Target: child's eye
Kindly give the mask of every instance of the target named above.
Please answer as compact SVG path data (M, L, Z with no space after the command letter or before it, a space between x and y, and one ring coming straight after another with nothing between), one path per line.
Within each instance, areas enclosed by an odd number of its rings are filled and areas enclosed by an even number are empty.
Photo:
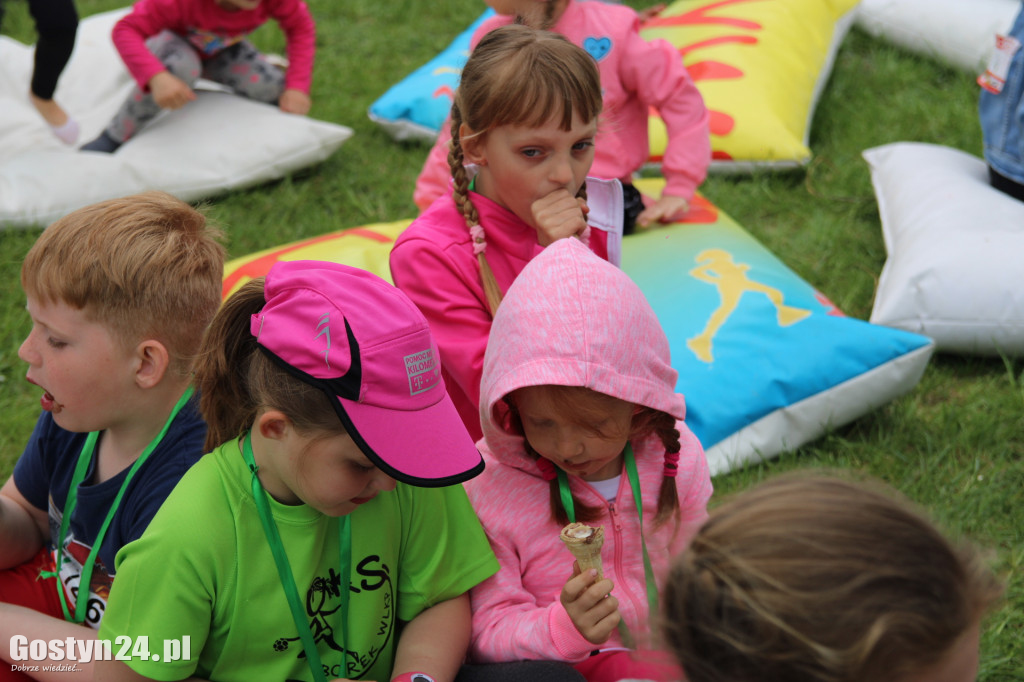
M357 473L363 474L368 473L373 471L375 467L372 465L362 465L356 462L350 462L351 468Z
M67 346L67 343L59 340L52 337L47 337L47 342L49 346L55 349L61 349Z
M576 143L573 147L574 151L585 151L594 146L593 141L588 139Z
M541 150L533 148L525 149L521 152L525 157L530 158L535 158L541 155Z

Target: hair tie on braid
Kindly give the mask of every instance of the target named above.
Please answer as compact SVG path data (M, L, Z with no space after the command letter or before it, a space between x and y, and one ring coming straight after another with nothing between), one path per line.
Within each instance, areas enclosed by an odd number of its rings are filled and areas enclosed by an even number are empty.
M591 228L589 224L588 224L579 236L580 241L589 248L590 244Z
M478 223L468 228L473 242L473 254L478 255L486 251L486 242L484 228Z
M678 463L680 456L679 452L666 452L664 465L663 476L674 478L678 475Z
M551 461L543 457L538 456L536 463L542 477L546 481L554 480L557 476L556 467Z

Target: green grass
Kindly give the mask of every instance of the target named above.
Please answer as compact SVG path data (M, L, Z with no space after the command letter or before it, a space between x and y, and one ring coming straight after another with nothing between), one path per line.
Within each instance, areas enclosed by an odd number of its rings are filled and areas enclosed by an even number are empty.
M901 52L855 31L847 37L817 110L810 139L815 158L805 171L710 178L701 190L790 266L850 315L866 320L885 254L875 200L862 150L892 141L929 141L980 154L981 138L976 114L977 88L971 76ZM716 497L748 487L771 474L796 468L829 467L879 476L930 510L941 525L954 535L965 535L994 552L994 565L1009 580L1008 598L985 626L981 680L996 682L1024 679L1024 359L988 359L936 356L914 392L779 459L716 478ZM356 133L330 160L288 179L210 200L207 212L228 231L232 256L341 228L413 216L412 186L427 151L423 146L396 144L365 117L368 106L391 85L436 54L484 8L478 0L449 0L443 3L311 0L319 31L312 116L350 126ZM17 349L29 326L18 282L19 263L39 230L0 230L0 412L0 475L7 476L31 430L38 408L38 391L26 384ZM4 31L27 43L35 40L24 3L8 0ZM122 5L117 0L78 0L83 16ZM280 51L283 43L276 29L265 29L255 39L265 49Z

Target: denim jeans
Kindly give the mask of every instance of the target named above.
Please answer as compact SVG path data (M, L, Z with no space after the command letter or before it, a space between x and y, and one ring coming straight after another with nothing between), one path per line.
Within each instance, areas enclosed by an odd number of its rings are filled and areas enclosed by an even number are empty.
M983 136L985 161L1000 175L1019 184L1024 184L1024 45L1013 56L1003 89L998 95L982 89L979 101L979 115ZM1024 44L1024 9L1015 18L1010 35Z

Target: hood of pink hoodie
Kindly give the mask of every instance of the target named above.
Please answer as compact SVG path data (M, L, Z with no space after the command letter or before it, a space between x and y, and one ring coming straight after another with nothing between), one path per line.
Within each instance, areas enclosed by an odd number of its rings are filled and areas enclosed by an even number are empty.
M681 421L685 415L684 397L674 391L678 374L671 366L668 340L658 320L639 287L621 270L595 255L576 238L555 241L529 263L511 285L494 318L485 356L481 385L480 411L486 451L498 461L532 472L537 467L525 453L521 437L508 431L508 408L502 399L514 390L527 386L550 385L581 386L642 406L669 413Z

